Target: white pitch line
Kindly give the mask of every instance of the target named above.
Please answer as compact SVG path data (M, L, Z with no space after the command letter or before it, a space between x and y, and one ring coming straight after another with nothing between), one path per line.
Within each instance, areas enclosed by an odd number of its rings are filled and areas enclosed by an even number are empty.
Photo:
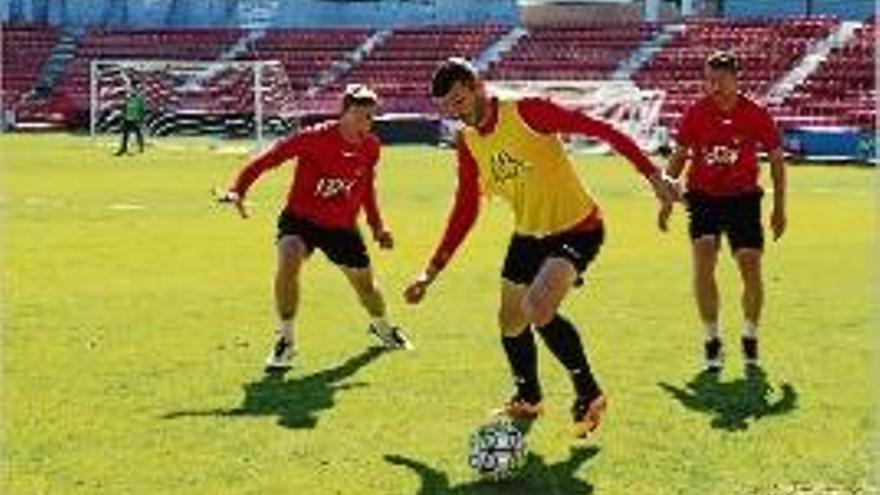
M108 209L119 211L135 211L144 210L147 208L145 205L137 204L115 203L117 204L112 204L107 206Z

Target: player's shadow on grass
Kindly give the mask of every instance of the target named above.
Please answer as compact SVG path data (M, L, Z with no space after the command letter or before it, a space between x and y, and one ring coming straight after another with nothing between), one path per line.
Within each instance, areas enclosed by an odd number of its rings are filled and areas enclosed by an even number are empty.
M748 429L750 420L756 421L766 417L783 415L791 412L797 407L798 395L794 387L788 383L781 383L781 395L774 400L775 391L773 386L768 383L766 372L758 366L751 366L747 369L746 376L729 382L721 382L717 373L705 371L699 373L682 389L661 381L658 385L689 409L706 413L713 416L711 423L713 428L735 431Z
M416 495L547 495L555 494L574 495L589 495L595 491L591 484L576 477L576 473L585 462L598 454L599 448L591 446L587 447L572 448L568 459L548 466L542 457L530 452L525 465L515 478L503 481L477 480L457 485L451 485L448 475L421 462L400 455L386 455L385 460L392 464L409 468L419 476L421 485Z
M294 429L307 429L314 428L318 421L318 413L323 410L331 409L335 403L335 393L352 388L366 386L362 383L349 383L344 381L387 351L383 347L372 347L350 358L341 364L306 376L285 379L285 372L266 373L261 380L243 385L245 396L240 406L230 409L217 409L202 411L181 411L165 414L164 419L172 419L181 417L208 416L234 417L243 416L278 416L278 425Z

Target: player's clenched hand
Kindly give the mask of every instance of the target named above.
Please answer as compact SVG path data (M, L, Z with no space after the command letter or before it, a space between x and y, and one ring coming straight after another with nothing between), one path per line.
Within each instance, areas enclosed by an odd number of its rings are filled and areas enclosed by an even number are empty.
M233 204L236 208L242 218L248 218L248 214L244 204L243 198L237 193L231 190L222 190L216 189L214 192L218 202L226 204Z
M394 245L393 237L390 231L384 230L379 231L374 231L373 236L375 241L379 246L382 249L388 250L393 249Z
M669 202L662 202L658 214L658 228L663 232L668 232L668 222L670 217L673 210L673 203Z
M661 203L669 203L681 200L681 194L677 183L663 174L658 172L651 175L648 179L654 191L654 194Z
M418 304L424 297L430 284L432 283L438 271L432 267L425 272L419 275L404 291L404 297L407 303L412 304Z
M407 287L404 292L404 297L407 303L412 304L417 304L421 302L426 293L428 285L426 282L420 280L416 280Z
M771 214L770 220L770 224L775 241L781 238L785 231L787 226L787 217L784 209L775 207Z

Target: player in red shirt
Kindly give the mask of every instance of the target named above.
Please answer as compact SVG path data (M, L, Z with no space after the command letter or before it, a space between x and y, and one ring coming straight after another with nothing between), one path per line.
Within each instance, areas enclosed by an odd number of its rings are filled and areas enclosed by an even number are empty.
M287 204L278 219L278 266L275 281L275 302L279 319L278 338L266 362L267 371L287 368L294 354L294 324L300 292L298 271L316 248L341 269L357 293L361 303L373 319L368 329L388 348L409 348L410 344L400 329L387 323L385 300L375 282L366 247L356 224L358 214L363 207L374 240L385 250L393 247L392 234L385 228L378 208L374 184L376 167L380 151L380 141L370 130L377 103L376 94L363 85L350 85L342 99L342 111L338 121L326 122L291 135L281 140L242 169L233 185L220 199L237 207L242 217L247 218L244 201L248 189L260 175L290 159L297 159L294 180L288 193Z
M705 329L704 351L707 371L718 372L723 366L723 354L718 321L719 295L714 273L722 234L726 235L743 280L742 309L745 322L741 342L742 350L747 367L756 366L758 362L758 345L757 330L763 302L761 263L764 244L761 214L762 189L759 184L758 147L766 151L770 162L773 187L773 207L770 219L774 240L780 239L786 228L786 171L780 135L769 113L757 103L738 93L736 80L737 62L730 52L718 52L708 57L705 68L706 95L686 112L678 130L678 147L671 157L667 172L671 177L679 177L688 161L685 201L689 215L689 230L692 243L695 301ZM668 204L661 208L659 220L660 228L665 231L672 206Z

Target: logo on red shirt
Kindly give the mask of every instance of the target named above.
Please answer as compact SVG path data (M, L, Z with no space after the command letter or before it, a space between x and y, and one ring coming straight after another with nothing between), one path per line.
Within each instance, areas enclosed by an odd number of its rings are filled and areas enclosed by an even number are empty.
M710 146L705 156L708 165L718 167L730 167L735 165L739 158L738 143L734 143L734 147L727 146L722 144Z
M315 196L327 200L341 196L346 197L350 195L353 188L357 182L357 179L322 177L317 182L315 188Z

